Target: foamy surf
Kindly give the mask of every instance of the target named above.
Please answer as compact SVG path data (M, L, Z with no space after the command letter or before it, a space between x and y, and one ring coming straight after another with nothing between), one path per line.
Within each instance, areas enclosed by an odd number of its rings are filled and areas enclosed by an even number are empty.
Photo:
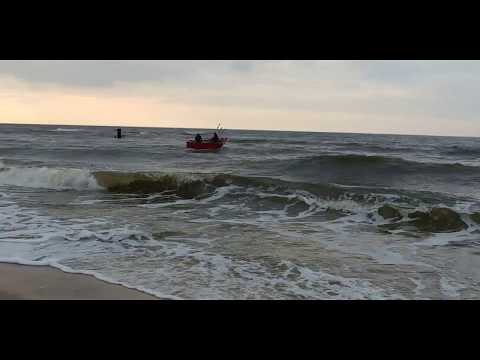
M193 155L184 151L184 129L128 129L126 139L117 141L112 128L9 126L0 131L2 155L0 162L0 259L49 265L73 272L92 274L102 279L140 289L163 298L204 299L439 299L477 298L480 293L480 277L469 265L477 262L480 230L480 197L477 186L480 169L474 157L479 140L442 138L232 131L227 151L212 155ZM81 129L75 135L61 129Z
M41 167L10 167L0 164L0 185L6 185L22 187L59 190L100 190L101 188L90 171L82 169L55 168Z
M274 220L297 220L308 219L322 214L334 220L349 217L349 222L367 222L389 230L393 233L416 222L409 215L420 212L429 221L429 213L435 207L404 195L374 193L361 189L356 193L352 191L357 189L310 184L283 181L262 177L245 177L222 174L167 174L159 172L93 172L86 169L6 166L0 162L0 186L12 186L38 189L87 191L105 191L121 194L149 194L148 197L127 197L123 199L104 200L94 199L75 204L90 205L123 201L146 208L156 209L191 205L193 208L211 203L214 210L218 201L228 202L232 204L238 203L237 214L242 208L266 222ZM473 209L472 202L463 201L452 207L440 202L436 207L448 210L459 219L470 233L478 228L477 224L472 218L476 213L461 213L466 209ZM397 226L388 218L382 218L378 212L384 205L395 209L399 217ZM213 216L212 209L207 209ZM453 232L460 231L452 228ZM436 232L434 227L431 232Z
M151 233L126 227L114 229L96 230L86 230L85 227L109 224L97 218L90 223L83 221L70 221L64 224L37 212L12 205L5 207L0 207L4 220L8 220L12 225L23 224L22 228L3 232L4 241L20 247L16 250L10 247L11 257L4 256L7 244L0 242L0 261L4 262L40 266L51 266L66 272L91 275L100 280L142 291L164 299L182 299L182 296L170 295L164 291L155 290L153 285L135 285L136 282L145 282L139 277L105 275L112 270L103 271L84 269L81 258L72 257L78 250L83 257L89 252L90 244L97 244L97 253L102 248L118 247L128 249L157 249L156 257L162 257L167 263L161 266L166 275L181 277L184 269L175 267L177 262L181 263L190 258L196 263L191 270L206 279L213 277L221 282L228 278L233 274L238 277L230 286L241 286L247 290L241 297L255 297L255 293L267 294L277 287L284 287L289 289L286 294L276 295L283 297L314 298L342 298L349 299L386 298L390 297L364 280L346 279L328 274L322 271L315 271L289 263L279 264L285 268L285 272L275 274L276 270L270 268L266 264L237 260L227 256L200 251L179 242L158 242ZM25 248L24 238L34 235L38 238L29 245L42 244L42 249L57 248L62 244L71 243L73 247L62 251L56 250L53 254L46 250L34 253ZM189 297L211 299L229 298L231 295L218 290L209 294L195 286L195 292L185 296ZM299 271L300 276L291 277ZM40 227L41 223L50 225ZM323 294L318 292L321 287Z

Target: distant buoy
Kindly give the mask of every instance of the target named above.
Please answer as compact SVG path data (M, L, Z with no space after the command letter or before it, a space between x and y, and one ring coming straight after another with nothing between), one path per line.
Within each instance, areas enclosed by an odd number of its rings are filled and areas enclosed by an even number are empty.
M118 139L122 139L122 129L120 128L118 129L117 130L117 134L116 138Z

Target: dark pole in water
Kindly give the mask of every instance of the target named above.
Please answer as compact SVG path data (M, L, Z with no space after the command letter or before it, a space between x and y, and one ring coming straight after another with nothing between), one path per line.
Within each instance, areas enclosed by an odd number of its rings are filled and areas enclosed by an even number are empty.
M122 138L122 129L120 128L118 129L117 130L117 138L120 139Z

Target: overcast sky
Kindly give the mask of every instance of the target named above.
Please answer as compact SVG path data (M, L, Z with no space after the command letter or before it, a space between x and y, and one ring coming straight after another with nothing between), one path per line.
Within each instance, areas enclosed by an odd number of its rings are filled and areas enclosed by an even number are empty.
M150 61L133 60L49 61L20 61L2 60L0 64L0 123L80 124L95 125L215 128L220 121L228 128L420 134L480 136L480 101L476 100L480 92L480 61L269 61L265 60L235 61L180 60Z

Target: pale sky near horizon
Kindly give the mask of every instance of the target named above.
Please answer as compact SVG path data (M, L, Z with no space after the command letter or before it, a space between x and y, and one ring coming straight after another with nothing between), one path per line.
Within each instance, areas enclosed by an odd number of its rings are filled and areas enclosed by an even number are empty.
M215 128L220 121L226 128L345 132L480 136L480 103L477 99L480 88L480 61L439 60L435 61L344 61L228 60L43 60L0 60L0 123L135 126L203 128Z

